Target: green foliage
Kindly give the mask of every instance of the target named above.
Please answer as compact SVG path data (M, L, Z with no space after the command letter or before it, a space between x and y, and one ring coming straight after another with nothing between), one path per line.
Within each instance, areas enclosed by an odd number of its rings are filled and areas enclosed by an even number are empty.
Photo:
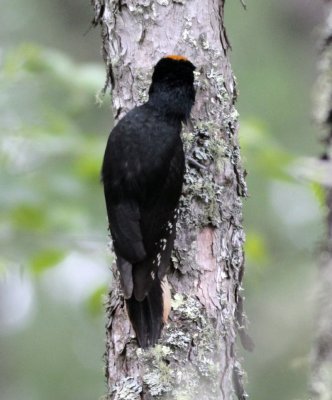
M1 187L6 188L1 195L0 221L3 232L2 237L4 252L3 256L9 261L30 267L31 273L41 273L46 269L56 265L70 252L83 247L96 237L103 238L102 234L107 232L101 229L105 223L103 199L100 184L99 171L106 138L105 127L99 133L100 123L94 114L98 113L95 104L95 94L102 88L104 80L104 71L102 67L93 65L78 65L63 54L31 44L24 44L7 52L3 58L0 76L0 85L3 97L6 101L0 111L0 136ZM81 234L82 241L76 240L77 231ZM101 239L100 244L105 245L106 235L105 240ZM90 121L96 121L95 126Z
M39 274L43 272L47 269L56 265L61 261L64 259L65 253L57 249L45 249L43 250L39 250L38 253L33 256L31 260L31 271L35 274Z
M30 231L30 230L34 231L35 230L39 231L44 229L47 223L45 219L45 214L41 213L40 208L36 205L24 203L16 206L12 208L10 213L11 223L13 228L25 230Z
M106 285L101 285L90 295L86 303L87 309L91 315L100 315L103 310L104 310L104 306L108 288Z
M316 182L310 182L309 186L311 189L317 201L321 208L326 208L326 189L320 184Z
M261 121L252 118L248 120L241 121L240 134L240 142L245 159L247 159L250 164L250 173L259 173L263 176L276 179L289 180L291 179L287 169L290 163L294 160L294 156L288 151L284 149L270 133L266 125Z
M81 65L76 64L64 54L53 50L44 48L32 43L25 43L14 49L7 54L3 67L3 74L9 78L17 79L38 77L39 80L43 75L47 77L51 77L63 85L67 85L86 92L95 93L102 87L104 76L104 72L101 67L93 64Z
M263 267L268 263L268 257L269 259L267 247L265 239L263 235L256 232L246 232L245 252L247 260L250 264Z

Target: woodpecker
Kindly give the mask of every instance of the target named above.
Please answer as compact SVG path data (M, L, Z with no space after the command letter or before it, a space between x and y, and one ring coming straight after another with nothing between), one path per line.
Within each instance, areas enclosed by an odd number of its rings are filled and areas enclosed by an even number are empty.
M138 345L143 348L154 346L158 340L167 315L168 304L166 298L170 299L166 275L169 265L176 232L175 227L178 211L178 205L184 179L185 163L183 145L180 135L183 123L187 122L195 100L194 75L195 66L186 58L178 55L171 55L163 58L155 65L149 90L149 99L146 103L131 110L121 119L111 132L106 147L102 168L102 178L109 224L116 257L116 264L120 274L120 279L129 317L136 334Z

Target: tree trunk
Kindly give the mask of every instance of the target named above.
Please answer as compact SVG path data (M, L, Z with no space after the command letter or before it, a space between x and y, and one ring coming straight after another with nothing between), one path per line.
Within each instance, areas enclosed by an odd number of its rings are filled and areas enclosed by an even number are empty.
M234 106L236 98L236 85L228 57L229 44L224 26L224 0L104 0L92 0L95 11L95 24L102 24L103 57L107 67L107 86L111 86L115 119L118 119L134 106L146 101L153 67L161 57L171 54L184 55L196 65L196 102L192 114L192 125L183 128L183 138L188 162L177 230L177 237L168 279L172 292L172 308L169 323L164 329L159 345L147 351L138 349L126 312L116 271L109 298L105 361L109 399L125 400L148 399L210 399L231 400L236 395L241 399L247 398L242 381L243 372L236 354L236 338L238 333L245 347L250 348L252 344L245 332L242 299L240 295L244 264L242 216L242 197L246 195L246 186L241 165L238 138L238 114Z
M328 172L329 170L328 179L324 179L326 192L326 216L327 234L326 243L322 252L318 277L319 283L317 301L316 336L312 360L311 394L313 400L332 400L332 181L331 177L332 165L332 55L332 1L327 1L326 6L327 16L325 28L323 33L319 64L319 76L315 91L317 96L316 105L316 117L322 132L322 142L324 146L324 151L320 162Z

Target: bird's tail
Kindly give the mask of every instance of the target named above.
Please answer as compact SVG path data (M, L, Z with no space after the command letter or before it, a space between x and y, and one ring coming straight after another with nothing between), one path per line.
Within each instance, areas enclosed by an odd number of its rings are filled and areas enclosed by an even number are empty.
M139 346L143 348L147 348L151 346L154 346L160 337L163 324L163 291L160 279L156 277L148 293L142 301L138 301L135 297L133 293L130 299L126 299L128 314L136 334Z

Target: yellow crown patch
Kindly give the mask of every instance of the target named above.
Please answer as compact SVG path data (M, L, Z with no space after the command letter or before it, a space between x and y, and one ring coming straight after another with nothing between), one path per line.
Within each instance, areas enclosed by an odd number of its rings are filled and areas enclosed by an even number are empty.
M169 55L163 58L167 58L179 61L187 61L189 60L185 57L180 55Z

